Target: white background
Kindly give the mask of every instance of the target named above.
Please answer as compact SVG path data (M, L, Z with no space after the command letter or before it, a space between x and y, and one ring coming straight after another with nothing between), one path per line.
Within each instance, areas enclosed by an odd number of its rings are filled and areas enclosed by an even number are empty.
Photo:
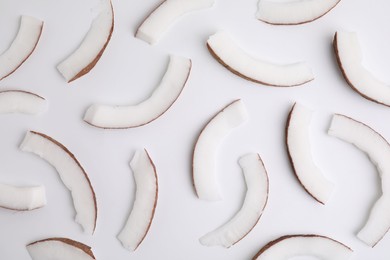
M0 115L0 182L19 185L44 184L47 190L48 205L28 213L0 209L0 259L30 259L24 245L33 241L55 236L68 237L90 245L98 259L249 259L267 242L282 235L304 233L327 235L354 248L353 260L390 259L390 234L373 249L358 240L355 235L364 223L373 204L380 195L380 181L376 170L365 155L352 146L326 134L333 113L342 113L368 124L390 141L390 108L365 100L350 88L340 74L332 49L332 39L336 30L358 31L363 53L365 66L384 82L390 82L389 65L390 55L389 0L342 0L336 8L320 19L308 24L296 26L270 26L255 19L257 0L240 1L221 0L211 9L191 13L179 19L154 47L133 37L138 25L161 0L137 1L113 1L115 16L115 28L111 41L99 62L90 73L68 85L56 69L56 65L74 51L82 40L98 10L98 1L0 0L0 50L6 50L16 35L21 14L34 16L45 21L43 33L35 52L15 73L0 82L0 89L24 89L44 96L49 102L49 110L40 116ZM170 110L157 120L139 128L123 130L103 130L92 127L81 120L86 108L94 102L113 104L135 104L148 97L165 72L170 53L192 58L193 66L189 80L182 94ZM73 221L74 211L70 195L51 166L34 155L21 152L17 147L28 130L40 131L60 141L74 153L88 173L96 193L99 211L97 229L93 236L84 234L80 226ZM249 82L230 73L212 58L205 46L207 37L219 30L226 30L244 50L256 57L280 63L289 63L303 60L309 63L315 74L315 80L300 87L288 88L273 88ZM208 120L224 106L236 98L242 98L250 115L250 121L232 132L221 145L217 159L217 173L224 199L219 202L207 202L196 199L191 180L191 155L196 138ZM257 152L262 156L269 174L270 188L268 204L257 226L240 242L231 248L205 247L198 242L198 238L227 221L238 211L245 195L245 184L236 159L247 152ZM313 158L326 176L336 184L334 192L328 204L323 206L307 195L294 176L289 164L284 142L285 121L292 104L297 101L315 111L311 127L311 135ZM159 198L154 220L147 236L137 251L132 253L125 250L116 238L129 214L134 198L135 184L128 164L136 149L148 149L157 168L159 179Z

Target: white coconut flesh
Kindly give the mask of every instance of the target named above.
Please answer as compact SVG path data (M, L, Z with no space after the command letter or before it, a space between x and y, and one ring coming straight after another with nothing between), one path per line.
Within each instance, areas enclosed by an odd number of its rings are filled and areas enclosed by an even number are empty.
M19 187L11 185L0 183L0 207L15 210L31 210L36 209L42 207L46 205L46 195L44 186L40 185L38 186L33 186Z
M88 73L96 64L100 57L103 53L111 37L114 26L114 15L112 5L110 0L104 0L101 7L102 9L98 16L93 20L90 28L82 42L76 50L57 66L58 71L63 75L67 82L70 82Z
M149 98L138 104L126 106L115 106L96 104L89 107L84 117L84 120L91 125L102 128L130 128L144 125L156 119L167 111L177 99L185 86L191 70L191 60L186 58L171 55L169 64L164 76L159 85L153 92Z
M23 151L34 153L42 158L52 165L57 171L64 185L70 190L76 214L75 221L81 225L86 233L93 234L96 226L97 208L95 194L88 177L85 171L72 153L64 146L52 138L46 135L37 132L29 131L26 135L19 148Z
M6 91L0 91L0 114L13 113L21 113L34 115L39 114L47 110L47 101L42 97L36 94L30 92L17 90L8 90Z
M91 260L95 259L90 247L79 242L73 240L62 238L52 238L34 242L26 246L28 252L33 260L70 260L68 259L77 260Z
M156 170L154 165L146 150L138 150L129 164L133 172L136 185L136 189L135 200L131 212L125 225L117 237L122 243L123 247L131 251L135 251L142 242L147 234L151 225L153 219L158 197L158 182Z
M161 38L164 34L178 18L190 12L198 10L213 7L215 0L166 0L159 5L142 23L137 30L135 37L140 39L150 44L156 44Z
M22 64L31 54L34 50L39 40L42 31L43 25L43 21L33 17L27 16L22 16L19 29L17 34L9 48L0 55L0 80L6 77L11 74L22 65Z
M327 179L316 165L312 157L310 137L310 123L312 115L312 111L302 105L296 103L291 110L287 123L286 130L286 141L289 158L296 176L301 184L307 192L310 195L320 203L325 204L331 195L334 187L333 183Z
M306 62L300 62L283 65L257 59L242 50L230 37L226 32L221 31L209 37L207 44L209 51L217 60L219 62L235 74L248 80L265 85L286 87L293 86L298 86L313 80L314 78L312 71Z
M235 128L243 124L249 118L244 103L240 100L236 100L221 110L218 114L213 117L201 132L195 145L193 156L193 179L194 185L197 195L200 199L214 201L219 200L222 198L216 176L216 161L218 150L218 148L226 136Z
M256 14L256 18L267 23L277 25L292 25L301 24L313 21L321 17L327 13L337 5L341 0L298 0L287 2L281 2L265 0L259 0L258 5L258 9Z
M339 32L341 31L335 33L334 46L339 66L348 84L361 95L367 99L390 107L390 85L382 82L372 75L372 73L363 66L362 63L363 58L357 34L353 32Z
M384 236L390 228L390 178L390 145L381 135L367 125L348 117L341 115L334 115L331 125L328 132L329 134L352 144L362 151L367 154L372 163L376 166L381 179L382 195L375 203L369 215L367 222L357 235L357 237L370 246L374 247Z
M304 256L310 256L325 260L348 260L354 252L349 247L335 240L324 236L314 235L292 235L290 236L285 236L271 242L262 248L254 258L253 256L253 260L287 260L293 257Z
M268 197L269 185L267 172L259 155L255 153L251 153L244 156L239 159L239 163L242 169L247 187L247 190L243 204L241 208L232 219L222 226L200 238L200 244L207 246L212 246L219 245L227 248L235 244L248 234L254 227L260 218L266 205Z

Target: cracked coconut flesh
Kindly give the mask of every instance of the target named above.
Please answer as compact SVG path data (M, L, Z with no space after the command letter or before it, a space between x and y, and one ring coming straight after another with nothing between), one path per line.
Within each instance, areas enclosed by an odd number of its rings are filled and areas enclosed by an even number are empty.
M0 91L0 114L13 113L19 113L30 114L34 115L39 114L47 110L47 101L42 97L36 94L25 91L15 90L9 90L5 91Z
M137 105L123 106L114 106L95 104L89 107L84 116L84 121L94 126L102 128L130 128L144 125L153 121L163 114L169 109L179 96L185 86L191 70L191 60L189 59L175 56L171 56L167 70L159 85L153 92L150 97Z
M31 54L34 50L39 40L42 31L43 25L43 21L37 19L33 17L27 16L21 16L21 20L19 30L15 38L9 48L4 52L0 56L0 80L8 76L18 69L22 64Z
M193 180L195 189L198 197L201 199L214 201L222 199L216 177L216 171L215 166L218 149L224 138L235 128L247 121L248 115L244 103L240 100L236 100L221 110L218 114L213 117L201 132L195 145L193 156Z
M147 235L153 219L158 197L158 182L156 170L154 165L146 150L140 150L135 153L130 163L136 184L136 191L134 204L127 221L121 232L119 233L118 238L126 249L134 252Z
M156 44L160 39L163 35L176 20L183 15L190 12L198 10L213 7L215 0L166 0L159 5L143 22L139 27L136 32L135 37L136 37L150 44Z
M342 72L344 77L349 85L362 96L369 100L388 106L390 106L390 84L385 84L374 77L371 72L366 69L362 64L363 58L357 34L353 32L336 32L334 39L334 47L339 66Z
M379 175L381 179L382 195L375 203L370 213L367 221L363 228L358 232L357 237L368 245L374 247L384 236L390 228L390 159L390 145L381 135L367 125L348 117L341 115L334 115L331 125L328 132L329 134L352 144L365 153L377 168Z
M40 185L41 186L18 187L1 183L0 184L0 207L15 210L31 210L36 209L42 207L46 205L46 195L44 186Z
M71 193L76 214L75 220L83 227L86 233L93 234L96 226L97 208L95 194L91 185L89 179L81 165L70 151L60 143L50 137L40 133L29 131L26 135L20 146L21 151L31 152L41 157L53 166L57 171L64 185L69 189Z
M310 139L310 124L312 113L309 109L297 103L296 103L291 110L288 119L286 129L286 144L289 157L292 166L295 174L301 184L307 192L310 195L315 199L322 204L325 204L331 195L334 185L334 184L327 179L318 168L314 162L312 157Z
M242 169L247 187L247 190L243 204L238 213L228 222L222 226L200 238L200 242L202 245L209 246L219 245L227 248L237 243L243 238L252 230L259 220L267 203L268 197L269 185L267 172L259 155L255 153L251 153L241 157L239 163Z
M327 13L335 7L341 0L298 0L287 2L277 2L273 0L270 1L266 0L259 0L258 5L258 10L256 14L257 19L270 24L279 25L292 25L301 24L313 21L321 17Z
M276 86L285 87L301 85L313 80L314 77L310 68L305 62L300 62L291 64L283 65L278 64L256 59L245 52L231 39L227 33L221 31L209 37L207 44L210 52L217 60L219 62L235 74L245 79L258 83L271 86Z

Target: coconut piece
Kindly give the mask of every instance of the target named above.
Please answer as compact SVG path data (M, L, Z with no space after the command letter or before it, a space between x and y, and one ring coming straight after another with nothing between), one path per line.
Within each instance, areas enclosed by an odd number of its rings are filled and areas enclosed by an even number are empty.
M28 58L32 53L36 47L40 38L43 26L43 21L33 17L27 16L21 16L21 20L19 29L17 34L9 48L4 52L0 56L0 80L1 80L8 76L18 69Z
M257 19L269 24L278 25L293 25L302 24L314 21L323 16L333 9L341 0L298 0L290 2L277 2L273 0L270 1L266 0L259 0L258 5L258 10L256 14Z
M129 128L141 126L152 122L166 112L174 103L181 93L186 83L190 73L191 67L191 60L183 57L171 56L167 70L159 85L154 91L149 98L136 105L124 106L114 106L95 104L89 107L84 117L84 120L91 125L102 128Z
M86 172L73 154L62 144L50 137L44 134L32 131L28 131L20 146L21 151L31 152L41 157L53 166L57 171L63 183L70 191L72 196L74 207L76 212L75 221L82 226L86 233L93 234L96 227L97 211L97 207L95 193L92 187Z
M215 165L218 147L225 137L236 127L242 124L247 120L248 116L244 103L240 100L235 100L224 108L210 120L208 124L204 127L199 136L195 145L193 155L193 172L192 170L194 187L197 195L200 199L213 201L222 199L216 178Z
M41 186L18 187L1 183L0 184L0 207L8 209L21 211L26 210L31 210L35 209L40 208L46 205L46 195L44 186L40 185Z
M345 79L349 86L365 98L371 101L388 106L390 106L390 85L382 82L375 78L362 64L363 57L358 39L357 34L353 32L336 32L334 38L333 44L338 64Z
M57 66L58 71L61 73L68 83L77 79L88 73L97 63L103 54L111 38L114 27L114 15L111 0L104 0L101 12L99 14L92 22L91 26L88 32L79 47L69 56Z
M5 91L0 91L0 114L11 113L22 113L35 115L46 111L47 107L47 101L42 97L36 94L30 92L19 90L7 90Z
M207 44L208 49L211 54L216 60L233 73L247 80L265 85L274 86L288 87L301 85L311 81L315 78L314 77L310 68L306 62L301 62L284 65L277 64L266 61L256 59L245 52L233 41L227 33L221 31L209 37Z
M154 216L158 195L158 180L155 166L147 151L145 150L140 150L135 153L133 158L130 163L130 166L132 170L136 184L136 191L134 204L127 221L121 232L119 233L118 238L126 249L131 251L135 251L145 238L149 230Z
M365 153L377 168L381 180L382 192L382 196L376 201L364 226L357 235L357 237L368 245L373 247L380 241L390 228L390 213L389 209L390 197L390 144L376 131L363 123L343 115L334 115L331 125L328 132L329 134L352 144Z
M160 40L163 35L179 17L193 11L209 8L213 6L216 0L165 0L155 9L150 13L138 28L136 32L135 37L140 39L150 44L156 44Z
M289 114L286 125L286 145L289 158L291 164L296 177L306 192L316 200L322 204L326 203L330 196L335 185L327 179L318 168L314 162L312 157L309 131L312 112L302 105L295 103Z
M49 238L42 240L36 241L27 245L26 247L30 255L33 260L54 260L52 259L61 260L70 260L68 259L77 260L87 260L96 259L90 247L82 243L66 238Z
M209 246L219 245L228 248L243 239L255 226L259 220L267 203L269 187L269 182L267 173L263 163L259 155L255 153L251 153L241 157L239 163L243 171L247 188L247 190L243 204L241 208L232 219L222 226L200 238L200 242L202 245Z
M353 252L353 250L340 242L325 236L310 234L308 235L291 235L283 236L270 242L261 249L253 258L253 260L286 260L296 256L313 256L325 260L344 260L349 259Z

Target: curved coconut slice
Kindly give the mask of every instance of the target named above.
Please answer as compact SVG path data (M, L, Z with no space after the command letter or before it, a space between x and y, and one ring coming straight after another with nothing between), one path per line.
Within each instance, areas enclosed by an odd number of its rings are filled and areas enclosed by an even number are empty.
M362 55L361 50L357 36L357 34L352 32L336 32L334 38L333 44L335 53L337 58L337 61L343 75L349 86L365 98L371 101L388 106L390 106L390 84L385 84L374 77L362 64Z
M104 5L102 10L97 17L93 20L90 28L83 41L76 51L75 51L67 58L56 67L67 81L68 83L75 80L88 73L96 65L106 48L111 38L114 27L114 16L112 4L110 0L104 0Z
M166 0L160 4L153 12L149 14L139 27L136 32L135 37L140 39L150 44L156 44L172 24L181 16L187 13L198 10L212 7L215 1L215 0Z
M293 25L302 24L314 21L323 16L333 9L341 0L298 0L290 2L280 2L264 0L259 0L258 5L258 10L256 14L257 19L270 24L277 25Z
M27 16L21 16L21 20L19 30L15 38L9 48L4 52L0 56L0 80L8 76L18 69L24 62L32 53L38 43L42 31L43 25L43 21L37 19L33 17Z
M214 58L225 67L233 73L245 79L258 83L271 86L277 86L286 87L302 85L314 79L312 72L308 65L304 62L295 63L286 65L280 65L256 59L243 51L226 33L221 31L209 37L207 44L208 49Z
M349 259L353 252L352 249L341 243L335 240L325 236L315 235L309 234L311 235L291 235L283 236L275 240L270 242L261 249L253 258L253 260L286 260L296 256L313 256L325 260L344 260Z
M31 114L35 115L44 112L47 108L47 104L46 100L42 97L36 94L30 92L18 90L8 90L6 91L0 91L0 114L9 113L20 113Z
M293 168L293 170L298 180L307 193L323 205L328 200L333 190L334 184L327 179L325 177L314 163L312 156L309 136L310 136L309 130L312 113L308 108L296 103L292 108L289 114L286 126L286 144L290 162Z
M193 173L192 171L194 185L197 195L200 199L209 200L220 200L221 197L218 185L216 180L215 163L217 154L217 150L224 137L230 133L234 128L244 123L248 117L246 109L243 102L240 100L236 100L224 108L216 115L208 123L201 132L195 145L193 156Z
M135 154L130 163L134 176L136 184L136 193L133 208L125 225L120 233L118 237L124 247L131 251L135 251L142 242L149 230L154 216L158 195L158 180L155 166L146 150L138 150Z
M90 247L82 243L66 238L50 238L48 239L40 240L29 244L26 246L28 251L30 255L33 260L54 260L52 259L61 260L70 260L68 259L77 260L89 260L96 259Z
M162 115L169 109L179 96L185 85L189 76L191 68L191 60L189 59L175 56L171 56L167 70L159 85L154 91L150 97L137 105L127 106L114 106L95 104L89 107L84 117L84 120L91 125L102 128L129 128L141 126L150 123Z
M31 210L36 209L42 207L46 205L46 195L44 186L40 185L41 186L18 187L0 183L0 207L13 210L20 210L18 211L27 210Z
M44 134L32 131L28 131L20 147L21 151L31 152L41 157L51 164L57 171L63 183L71 192L73 202L76 212L75 220L84 228L85 232L92 234L94 231L96 226L97 212L97 207L95 194L88 177L83 168L75 157L67 148L57 141L50 137Z
M357 237L367 244L373 247L380 241L390 228L390 213L389 209L390 197L390 145L381 135L367 125L348 117L341 115L334 115L331 125L328 132L329 134L354 145L367 154L369 158L377 168L382 182L382 196L375 204L371 211L367 222L358 234Z
M240 158L239 163L243 171L247 188L247 190L244 202L239 212L228 222L222 226L200 238L200 244L208 246L220 245L228 248L238 242L243 238L252 230L259 220L262 214L268 200L269 182L267 173L263 163L259 155L255 153L251 153Z

